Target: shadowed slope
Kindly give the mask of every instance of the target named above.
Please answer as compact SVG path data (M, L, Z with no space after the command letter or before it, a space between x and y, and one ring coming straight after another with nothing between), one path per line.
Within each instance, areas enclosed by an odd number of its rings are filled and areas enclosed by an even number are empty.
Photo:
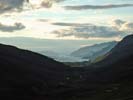
M19 49L15 47L0 44L0 80L1 78L0 87L0 95L35 95L39 94L40 96L41 92L43 95L49 91L53 91L51 87L55 88L56 87L61 83L63 83L69 75L69 67L64 65L49 58L45 56L40 55L36 53L24 50ZM48 91L45 90L46 89L48 89ZM43 89L44 87L44 90Z

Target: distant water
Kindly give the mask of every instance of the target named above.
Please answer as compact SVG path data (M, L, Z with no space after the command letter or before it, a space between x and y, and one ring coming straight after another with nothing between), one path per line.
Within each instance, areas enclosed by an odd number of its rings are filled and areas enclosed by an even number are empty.
M63 62L78 62L89 61L89 59L83 59L79 57L74 57L65 55L63 56L56 57L54 58L56 61Z

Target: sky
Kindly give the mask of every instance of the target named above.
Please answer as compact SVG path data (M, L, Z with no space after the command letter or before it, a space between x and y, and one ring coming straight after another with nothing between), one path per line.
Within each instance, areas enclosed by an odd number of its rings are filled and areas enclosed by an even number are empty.
M128 34L133 34L133 0L0 0L0 37L29 37L45 39L59 39L72 40L70 39L77 40L94 40L92 41L101 40L119 40L125 36L130 35Z

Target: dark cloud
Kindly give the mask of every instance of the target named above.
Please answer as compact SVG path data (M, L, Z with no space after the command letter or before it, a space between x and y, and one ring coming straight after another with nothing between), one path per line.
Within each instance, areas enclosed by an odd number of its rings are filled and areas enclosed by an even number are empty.
M22 6L23 6L25 0L0 0L0 13L8 12L14 10L22 10Z
M52 2L43 1L40 5L40 7L50 8L52 6Z
M74 24L70 23L71 24L67 23L54 23L55 25L70 26L70 28L66 29L57 30L51 33L54 34L58 37L68 37L73 36L77 38L87 38L85 39L90 38L105 38L118 37L122 37L132 33L133 35L133 23L131 23L121 20L116 20L112 22L114 23L113 24L108 26L103 26L91 24L80 24L74 23L76 24L72 23Z
M51 7L53 3L57 3L65 0L37 0L41 2L40 3L39 5L34 4L36 5L33 4L33 6L31 0L0 0L0 13L10 12L15 11L22 11L24 7L24 4L26 6L27 5L33 7L34 8L38 7L36 8L42 8L43 7L47 8Z
M43 0L41 4L41 8L42 7L50 8L51 7L53 3L58 3L66 0Z
M112 26L117 28L118 29L122 31L125 31L133 34L133 22L129 22L118 19L114 21L112 25Z
M79 26L73 27L72 28L65 30L59 30L52 32L58 36L56 37L60 37L73 36L79 38L90 38L94 37L95 38L100 38L98 37L103 38L114 37L119 36L123 34L121 31L119 31L116 29L110 27L102 26L88 25L90 26L81 26L83 25Z
M15 23L15 24L11 26L2 24L1 22L0 24L0 31L5 32L12 32L24 29L26 27L21 23Z
M116 20L114 20L114 24L118 26L120 26L124 24L125 23L127 22L119 19Z
M32 1L30 0L28 0L28 2L32 8L39 9L40 8L44 8L42 7L47 8L53 7L51 6L55 3L57 3L62 2L66 0L37 0L41 2L40 3L36 5L37 4L32 4Z
M133 4L111 4L109 5L84 5L70 6L64 6L65 9L70 10L80 10L93 9L91 10L96 9L108 9L115 8L128 7L133 7Z
M81 26L86 25L90 25L90 24L78 23L69 23L59 22L55 22L57 23L52 23L53 25L64 26L80 26L83 25Z

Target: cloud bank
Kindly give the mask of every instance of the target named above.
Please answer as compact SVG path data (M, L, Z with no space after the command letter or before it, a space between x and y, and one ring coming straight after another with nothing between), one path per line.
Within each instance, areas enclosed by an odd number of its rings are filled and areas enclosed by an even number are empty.
M71 24L67 23L54 23L54 25L70 26L70 28L66 29L57 30L51 33L54 34L58 37L66 37L73 36L77 38L82 38L86 39L91 38L107 38L118 37L122 37L126 35L131 34L133 33L133 23L129 22L128 22L121 20L117 19L119 20L114 20L111 24L107 26L103 26L91 24L76 24L72 23L74 24L69 23Z
M90 25L90 24L78 23L66 23L60 22L56 22L51 24L54 24L52 25L64 26L80 26L83 25L81 26Z
M64 6L65 9L70 10L82 10L93 9L91 10L100 9L107 9L116 8L129 7L133 7L133 4L111 4L109 5L83 5L69 6Z
M25 0L0 0L0 13L8 12L14 10L22 10L22 6L23 6Z
M15 23L15 24L11 26L2 24L1 22L0 25L0 31L5 32L12 32L20 30L25 29L25 26L21 23Z
M34 9L39 8L45 7L46 8L47 8L51 7L53 3L57 3L65 0L0 0L0 13L10 12L15 11L22 11L25 7L26 5L28 9L28 7L31 8L36 8Z

